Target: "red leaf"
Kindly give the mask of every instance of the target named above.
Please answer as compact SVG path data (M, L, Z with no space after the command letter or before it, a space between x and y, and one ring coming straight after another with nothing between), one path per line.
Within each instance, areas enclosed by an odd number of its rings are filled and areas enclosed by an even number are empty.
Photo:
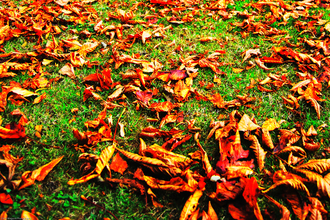
M110 164L110 169L123 175L123 174L128 167L127 162L120 157L119 153L117 153L113 159L111 165Z
M174 80L179 80L184 79L189 76L188 75L185 71L186 70L171 70L169 75L169 79Z
M10 195L5 193L0 193L0 203L11 205L13 204L13 201Z
M138 100L142 101L143 103L147 104L151 98L152 98L153 94L151 91L147 90L145 91L136 91L136 95Z

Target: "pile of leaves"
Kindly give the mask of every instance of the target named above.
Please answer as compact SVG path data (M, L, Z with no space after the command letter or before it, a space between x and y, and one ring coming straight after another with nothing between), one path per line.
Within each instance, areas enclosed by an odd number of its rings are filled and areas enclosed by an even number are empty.
M294 128L280 129L283 122L270 118L259 124L256 117L242 113L236 109L258 108L257 98L248 93L227 101L219 92L205 93L196 85L201 69L212 70L213 82L207 85L210 90L228 75L220 68L233 63L221 62L227 51L218 50L209 52L184 54L168 68L157 58L146 59L130 51L134 43L147 44L156 39L166 39L166 30L173 29L172 25L180 25L200 20L202 13L209 13L214 20L226 20L236 16L243 21L231 23L234 32L239 32L243 39L251 35L258 35L275 44L269 57L263 56L257 46L242 52L242 66L232 70L238 72L259 68L270 72L277 65L295 65L297 69L296 78L285 73L269 73L265 79L252 79L247 91L255 88L267 94L279 91L283 87L290 87L290 93L281 97L288 111L295 115L302 115L301 105L309 104L315 111L315 118L321 119L321 104L326 101L321 92L330 86L330 37L330 22L322 19L323 14L310 14L309 10L314 7L330 7L327 1L306 1L285 2L281 0L252 2L247 4L253 11L234 11L235 1L220 0L216 1L182 0L168 1L152 0L133 4L113 2L106 18L102 18L93 6L96 0L86 0L75 2L68 0L44 0L40 1L21 1L18 9L12 1L3 1L0 10L0 77L11 80L1 82L0 111L5 113L9 102L13 105L41 105L49 98L46 93L38 94L43 90L48 89L68 76L76 86L83 89L82 103L95 102L103 108L96 119L84 121L85 128L72 128L72 135L75 139L74 145L81 163L82 177L68 180L68 185L87 183L94 180L114 186L118 184L137 190L148 205L149 199L154 207L162 208L165 204L160 203L155 192L168 191L191 194L180 213L180 219L218 219L217 212L209 201L207 211L199 208L199 200L204 195L211 201L226 207L233 219L274 219L278 212L281 219L289 219L294 215L300 219L326 219L328 214L324 201L330 199L330 159L310 159L313 152L324 150L324 158L329 149L322 146L317 136L327 126L323 124L316 128L310 126L306 132L303 123L295 122ZM34 184L35 180L42 181L66 154L33 171L27 171L20 175L15 174L15 169L23 158L12 156L9 152L13 145L3 144L0 148L1 157L0 164L2 168L0 180L0 202L4 204L14 204L7 190L20 191ZM125 123L120 119L128 109L126 100L133 104L136 111L153 115L148 121L155 125L143 128L139 134L140 142L138 153L127 151L117 139L125 136ZM190 100L209 103L216 108L229 113L211 121L208 136L202 136L203 130L180 108ZM18 120L0 127L0 142L12 142L38 143L26 134L26 126L31 120L18 108L7 115ZM274 27L275 22L278 26L290 25L291 20L303 17L306 21L297 20L293 25L301 34L310 33L313 37L309 39L303 38L296 44L290 43L285 30ZM29 52L8 52L3 49L5 44L20 37L34 44ZM216 163L211 163L211 157L202 145L214 137L218 147ZM176 152L188 141L194 145L186 155ZM56 77L45 70L48 65L61 66ZM110 143L99 155L90 152L103 142ZM78 68L98 68L81 77L75 73ZM141 21L135 14L136 10L147 8L149 13ZM30 212L23 211L21 218L37 219L35 209ZM95 55L100 56L109 54L111 58L104 63L91 59ZM78 26L86 23L92 26L91 30L68 29L68 26ZM216 41L221 44L221 40L213 37L202 37L199 42L205 43ZM21 83L14 80L20 74L26 74L31 77ZM115 124L111 113L115 109L120 109L121 113ZM126 30L136 26L144 28L134 34L127 34ZM153 101L161 92L170 98L157 102ZM126 65L133 68L117 74L112 72ZM262 197L268 201L267 206L261 209L258 202ZM35 136L41 137L42 125L35 127ZM94 36L106 36L107 42L96 40ZM270 158L275 164L271 168L264 165ZM279 192L281 201L273 198L273 191ZM1 218L6 219L9 209L1 213ZM279 41L286 41L288 46L278 46ZM121 174L120 178L113 177L112 171ZM75 36L66 38L66 31ZM123 6L130 7L128 11L121 10ZM159 82L161 91L153 85ZM80 110L72 109L71 114L75 114ZM166 26L160 21L165 21L171 25ZM116 219L116 213L108 212ZM84 201L92 202L87 198L82 197ZM290 207L283 205L284 200ZM128 173L128 164L132 164ZM108 24L113 19L116 23ZM161 146L159 140L165 141ZM172 41L168 46L176 44Z

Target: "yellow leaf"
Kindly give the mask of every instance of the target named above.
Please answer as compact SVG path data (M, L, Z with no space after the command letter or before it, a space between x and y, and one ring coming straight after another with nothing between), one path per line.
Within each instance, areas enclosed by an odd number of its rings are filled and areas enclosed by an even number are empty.
M105 166L107 165L114 152L116 146L112 145L106 148L102 151L100 156L98 160L96 165L95 172L100 175Z
M10 91L10 92L20 95L24 97L28 97L38 95L40 94L35 93L19 87L13 87Z
M23 210L21 215L21 219L37 220L39 219L33 214L27 211Z
M277 122L276 120L271 118L271 119L266 120L263 124L262 127L263 128L269 130L267 131L271 131L279 128L280 126Z
M246 177L253 174L253 170L250 168L246 166L230 166L226 168L226 174L225 172L226 178L227 180L232 179L240 177Z
M324 26L324 30L325 28L329 33L330 31L330 22L329 22Z
M43 59L42 64L45 66L51 63L52 61L53 63L53 60Z
M236 73L240 73L245 69L237 68L232 68L233 72Z

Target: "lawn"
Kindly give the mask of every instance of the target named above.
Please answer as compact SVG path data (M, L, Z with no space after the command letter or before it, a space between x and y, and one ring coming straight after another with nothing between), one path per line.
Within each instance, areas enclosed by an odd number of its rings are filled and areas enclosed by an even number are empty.
M329 132L330 40L330 4L326 1L262 1L144 0L136 1L90 0L74 1L70 0L16 1L2 0L0 4L0 209L1 218L62 219L289 219L325 219L330 209L330 136Z

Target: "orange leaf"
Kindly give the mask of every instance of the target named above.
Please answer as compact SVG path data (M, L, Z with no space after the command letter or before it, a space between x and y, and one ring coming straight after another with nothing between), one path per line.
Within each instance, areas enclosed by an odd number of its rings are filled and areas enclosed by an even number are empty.
M12 139L10 140L24 138L26 136L25 132L25 128L20 124L16 124L12 123L13 124L9 124L4 127L0 126L0 139Z
M198 205L198 202L202 195L203 195L203 191L201 190L196 190L189 198L186 202L182 210L179 220L184 220L188 219L188 217L192 214L193 214L196 209Z
M216 213L211 204L211 201L209 201L208 208L208 216L209 216L211 220L218 220L217 214Z
M67 182L68 185L74 185L79 183L83 183L88 181L99 176L99 174L91 174L95 171L91 171L93 172L89 174L80 178L81 179L72 179Z
M8 216L6 211L3 211L0 216L0 219L3 220L7 220Z
M23 172L22 178L24 183L23 184L19 189L20 190L33 184L34 184L35 180L40 181L44 180L44 179L53 168L61 161L64 156L62 156L58 158L53 160L49 163L31 172L32 171L28 171L24 173Z
M116 148L117 150L128 158L134 161L144 164L149 165L153 165L159 167L168 167L165 163L158 159L142 156L141 156L137 154L133 153L117 148Z
M163 205L157 201L157 197L156 196L152 191L150 187L147 191L148 194L151 198L152 202L154 206L155 207L159 208L163 208Z
M111 165L110 164L110 169L116 172L118 172L123 175L124 171L128 168L127 162L120 157L119 153L117 153L113 159Z
M176 177L172 178L168 181L163 180L159 180L153 177L149 176L143 176L144 181L148 184L147 185L154 189L158 189L175 191L179 193L184 191L189 192L193 192L196 190L197 186L197 185L190 186L190 185L181 178L180 177Z
M33 104L37 104L41 102L42 100L46 98L46 93L43 93L43 94L34 99Z
M306 192L307 195L310 196L309 190L308 189L302 181L298 179L284 179L286 180L282 180L278 181L266 190L263 191L263 193L266 193L271 190L277 187L277 186L284 185L288 185L298 190L300 190Z
M21 215L21 219L37 220L39 219L33 214L27 211L23 210Z
M253 212L252 214L251 211L247 206L246 204L242 205L239 207L235 206L236 204L235 205L231 203L231 204L228 205L228 210L233 219L240 220L247 220L251 219L251 216L253 216ZM252 219L254 219L253 217Z

